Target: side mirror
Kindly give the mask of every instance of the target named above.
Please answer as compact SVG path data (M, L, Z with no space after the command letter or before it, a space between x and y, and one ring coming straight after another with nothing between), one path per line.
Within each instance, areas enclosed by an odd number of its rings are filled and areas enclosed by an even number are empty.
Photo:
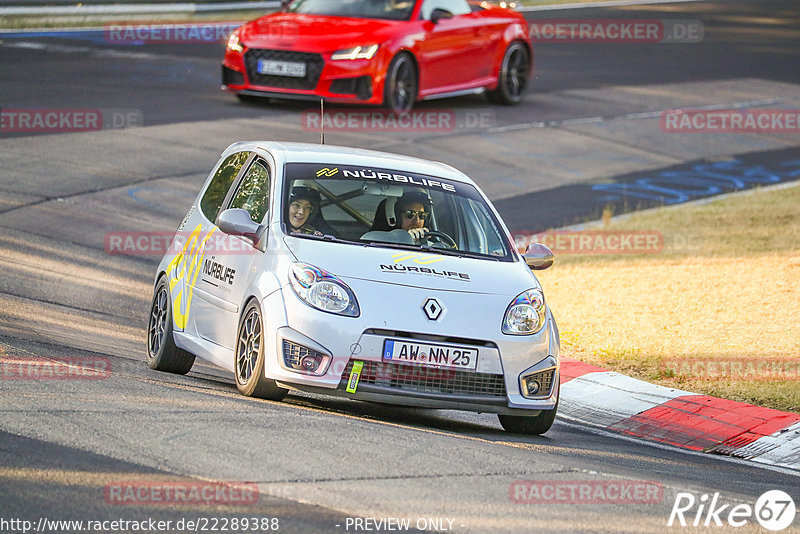
M435 8L431 13L430 19L433 24L437 24L440 20L445 19L449 19L453 17L453 14L449 11L439 8Z
M529 268L533 270L541 270L546 269L552 265L554 261L554 255L550 248L540 243L532 243L527 247L526 252L522 255Z
M231 235L237 235L242 236L250 240L254 246L258 243L262 229L262 225L254 222L246 210L237 208L228 209L219 214L217 218L216 224L222 232Z

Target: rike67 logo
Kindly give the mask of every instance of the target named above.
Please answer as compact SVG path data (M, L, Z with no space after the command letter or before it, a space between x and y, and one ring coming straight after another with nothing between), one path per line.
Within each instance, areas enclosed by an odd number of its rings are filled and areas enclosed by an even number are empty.
M677 525L684 527L743 527L753 520L757 521L763 528L772 531L781 531L792 525L796 514L796 508L793 499L786 493L780 490L770 490L760 496L754 506L744 503L733 505L720 503L720 495L717 491L711 496L704 494L697 498L693 494L685 492L678 492L667 524L668 528Z

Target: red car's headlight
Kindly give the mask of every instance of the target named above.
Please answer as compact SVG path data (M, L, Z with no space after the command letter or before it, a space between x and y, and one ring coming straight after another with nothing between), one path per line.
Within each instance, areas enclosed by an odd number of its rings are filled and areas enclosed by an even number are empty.
M239 40L238 32L234 31L229 37L227 44L227 48L234 51L239 52L243 52L243 47Z
M359 46L347 49L339 50L333 53L331 57L332 60L343 60L366 59L370 59L374 56L380 46L374 43L373 45Z

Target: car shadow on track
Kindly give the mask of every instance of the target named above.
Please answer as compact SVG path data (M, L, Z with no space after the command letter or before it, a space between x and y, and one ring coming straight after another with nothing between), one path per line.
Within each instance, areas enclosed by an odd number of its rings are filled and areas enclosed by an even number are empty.
M381 423L414 427L427 431L444 432L496 441L552 444L552 438L547 434L540 436L511 434L502 429L495 415L491 414L448 410L440 410L385 404L293 391L283 401L275 403L312 409ZM231 393L237 393L233 378L211 365L201 364L202 368L196 368L187 376L192 379L198 381L197 387L207 387L214 390L224 390ZM258 403L263 402L271 404L275 402L252 398L242 397L240 399Z

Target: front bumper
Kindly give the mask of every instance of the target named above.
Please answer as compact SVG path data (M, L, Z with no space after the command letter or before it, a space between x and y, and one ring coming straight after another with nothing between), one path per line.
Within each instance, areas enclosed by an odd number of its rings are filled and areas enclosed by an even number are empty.
M275 293L264 302L262 308L268 314L271 309L275 315L267 318L266 323L277 326L270 329L274 338L268 341L267 376L287 388L310 392L399 405L505 414L535 415L541 410L554 409L558 398L559 368L558 340L554 322L548 313L548 327L533 336L498 336L493 340L463 338L464 331L449 336L435 335L419 328L403 331L369 328L375 319L343 317L317 311L300 302L290 289ZM383 341L388 338L418 342L422 340L457 346L468 346L479 351L477 368L473 371L446 369L388 362L382 359ZM318 377L287 368L283 353L284 339L326 356L325 368ZM549 389L533 399L523 396L521 378L542 371L551 373ZM362 362L363 368L355 392L346 392L354 362ZM507 298L501 297L496 300L505 308ZM458 306L447 312L452 315L460 313Z
M420 342L420 335L430 341L431 335L369 329L353 337L344 336L342 325L355 325L356 319L325 314L317 329L312 326L313 334L307 329L304 334L286 324L272 330L274 337L267 345L274 351L267 361L267 374L283 387L309 392L398 405L514 415L535 415L540 411L555 408L559 392L559 360L547 350L537 357L536 352L518 352L530 343L515 339L499 344L488 341L443 338L434 341L457 346L470 346L479 350L478 368L474 371L458 370L388 362L381 359L383 340L388 338ZM320 376L314 376L289 368L285 354L286 341L325 356L325 367ZM550 386L535 399L522 396L521 378L542 371L550 374ZM348 393L347 388L355 362L361 362L362 368L356 390ZM265 309L282 309L266 303ZM508 350L508 360L503 360L503 350ZM306 316L318 313L305 309Z
M331 61L321 54L275 50L249 49L242 53L228 51L222 65L222 89L243 95L264 96L302 100L317 100L322 99L334 102L375 105L382 104L383 79L380 59L376 57L370 60L353 60ZM273 59L277 61L302 62L306 64L306 74L302 77L259 75L257 66L260 59Z
M406 392L402 394L375 386L359 386L357 393L348 393L345 389L347 380L343 380L340 386L335 389L330 389L312 386L283 383L278 383L286 388L310 393L348 398L356 400L411 407L453 410L510 415L535 416L541 413L541 409L515 408L507 406L504 402L494 401L484 403L474 397L442 396ZM554 405L547 409L554 409Z

